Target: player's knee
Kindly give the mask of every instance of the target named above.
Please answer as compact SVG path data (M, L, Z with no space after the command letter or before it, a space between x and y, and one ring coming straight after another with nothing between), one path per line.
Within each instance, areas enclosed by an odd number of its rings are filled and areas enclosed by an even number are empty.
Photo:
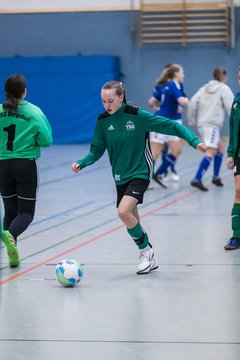
M121 220L125 223L127 221L129 213L128 212L125 208L121 207L119 207L118 210L118 215Z
M240 203L240 187L236 187L235 192L235 203Z

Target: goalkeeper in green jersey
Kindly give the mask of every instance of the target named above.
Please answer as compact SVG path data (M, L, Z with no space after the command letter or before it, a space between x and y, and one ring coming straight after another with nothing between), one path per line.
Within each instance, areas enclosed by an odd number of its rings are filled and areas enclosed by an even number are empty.
M17 237L24 232L32 221L34 216L38 183L38 177L37 160L40 156L40 148L50 146L52 142L52 133L50 125L47 119L41 110L36 106L25 100L26 92L26 81L23 75L19 74L12 74L5 82L6 101L0 105L0 190L3 201L4 209L3 230L0 234L1 240L6 244L10 267L16 267L20 264L19 255L17 247Z
M116 184L118 216L126 226L128 232L138 247L140 251L139 261L137 269L137 274L146 274L158 268L158 264L147 234L141 225L137 205L143 203L143 196L149 184L153 170L152 157L149 141L149 132L156 132L178 136L186 140L192 147L204 152L206 149L203 143L192 132L176 121L147 112L142 109L128 105L126 101L125 89L122 83L117 81L110 81L103 85L101 92L102 103L106 111L99 116L96 125L91 145L90 152L80 160L72 164L73 171L77 172L97 161L107 149L112 169L112 173Z

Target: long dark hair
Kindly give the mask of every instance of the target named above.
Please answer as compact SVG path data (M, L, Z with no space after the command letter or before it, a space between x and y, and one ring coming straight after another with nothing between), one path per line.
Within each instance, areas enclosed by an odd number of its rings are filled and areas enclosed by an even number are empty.
M26 88L26 81L25 77L21 74L13 74L8 77L8 78L5 83L5 91L6 99L4 103L3 104L3 108L6 109L12 110L16 110L19 104L19 100L21 100Z
M115 89L116 95L119 96L123 95L123 101L126 105L127 103L126 98L126 94L125 87L122 82L117 81L113 80L111 80L104 84L102 88L104 90Z

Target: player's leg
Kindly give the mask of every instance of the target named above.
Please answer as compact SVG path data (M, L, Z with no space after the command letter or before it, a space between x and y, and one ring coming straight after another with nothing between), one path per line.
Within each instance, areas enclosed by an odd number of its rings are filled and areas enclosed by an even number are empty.
M234 202L231 213L231 218L232 236L226 245L224 246L225 250L234 250L240 248L240 158L238 158L235 162L235 171L234 175L235 185L235 197Z
M162 179L157 174L154 169L155 165L156 162L162 152L165 142L165 135L164 135L157 133L150 133L150 137L151 149L153 157L153 174L152 179L156 182L161 186L165 188L167 187L164 183ZM152 188L151 183L150 181L150 184L148 188Z
M22 175L18 177L17 187L18 203L18 214L9 226L8 230L12 233L15 238L16 238L26 230L34 218L36 201L38 186L38 174L37 161L34 159L23 159L19 165L19 169L21 168Z
M3 201L5 212L4 210L3 226L3 230L7 230L12 221L18 214L18 201L17 194L12 194L14 195L4 196L3 194Z
M176 169L176 163L177 159L180 155L182 151L182 148L180 140L178 137L172 139L174 140L172 140L169 142L170 154L168 154L168 160L170 161L171 179L174 181L179 181L180 179Z
M19 257L18 250L16 245L16 241L12 235L8 231L8 227L12 220L17 216L18 212L17 203L18 205L17 196L17 191L15 183L14 174L14 162L11 160L0 161L0 184L1 194L3 201L4 208L3 231L1 231L1 239L6 245L9 263L10 267L15 267L19 265L20 261L19 262Z
M163 146L161 154L162 161L163 163L168 153L169 147L169 146L167 142L165 142ZM163 175L166 177L168 173L167 172Z
M160 135L157 133L152 133L151 134L150 139L151 149L154 162L155 161L157 160L162 151L163 147L164 144L160 142L159 141L155 134ZM153 136L152 134L153 134L155 135Z
M157 173L159 176L163 176L166 172L167 173L169 168L175 168L176 161L177 157L181 154L181 144L179 138L174 136L168 136L167 138L167 142L169 146L169 153L165 156L164 160L160 166L157 171Z
M217 186L223 186L223 184L220 176L219 176L223 158L224 154L224 147L222 142L220 139L218 146L214 159L213 169L214 171L213 176L212 183Z
M119 217L123 222L126 226L129 234L135 243L138 247L140 251L139 261L137 273L140 274L145 274L150 272L158 267L152 248L147 235L140 223L140 219L137 208L137 203L142 203L143 199L144 192L146 191L148 185L148 181L140 179L134 179L127 184L125 188L124 193L117 185L118 195L118 213Z
M16 267L20 264L17 246L17 237L25 231L33 220L35 210L37 187L38 189L38 174L36 161L28 159L17 159L13 165L15 173L16 182L17 204L9 201L11 198L4 196L3 197L6 214L11 214L15 212L15 216L10 219L9 215L7 217L7 225L2 233L2 239L6 244L9 257L9 265L12 267ZM15 256L13 250L15 246Z
M208 191L208 188L203 185L202 180L203 177L206 172L211 164L212 161L216 153L216 149L217 149L220 138L219 133L219 129L214 128L210 127L205 127L203 128L199 128L199 133L200 133L207 148L207 150L204 155L198 167L194 178L191 182L192 186L197 188L202 191Z
M18 236L22 234L28 227L33 220L35 211L36 200L27 198L26 199L20 198L18 198L18 207L19 211L17 216L13 219L11 223L8 227L8 230L16 240Z

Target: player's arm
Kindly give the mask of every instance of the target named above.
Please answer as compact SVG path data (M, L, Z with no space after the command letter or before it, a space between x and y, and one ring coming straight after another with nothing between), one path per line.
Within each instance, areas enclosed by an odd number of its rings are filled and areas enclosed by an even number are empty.
M235 102L234 100L232 107L231 113L229 119L229 142L227 150L227 154L228 158L233 158L235 154L234 153L234 110ZM229 169L228 165L227 166Z
M187 105L188 105L189 101L189 99L188 99L183 91L183 86L182 84L174 85L172 83L171 88L171 90L179 105L183 107Z
M201 142L201 141L194 133L178 122L174 120L153 114L147 112L143 110L140 110L140 114L145 117L146 131L151 132L157 132L162 134L178 136L188 142L189 145L196 149L205 152L205 146ZM200 145L200 147L197 146Z
M232 106L234 99L234 95L230 88L226 85L225 88L225 90L222 96L222 100L223 104L228 116L230 116Z
M203 90L204 92L204 87L202 87L192 96L188 105L187 111L187 115L188 123L190 126L194 126L196 123L196 119L198 107L199 105L200 97L202 93Z
M227 157L226 162L227 169L232 170L234 167L234 161L233 157Z
M151 98L150 96L149 103L150 107L152 108L154 112L158 111L160 108L160 103L156 98L152 96Z
M181 96L177 98L177 100L179 104L180 105L184 107L184 106L188 105L189 101L189 99L187 97Z
M76 162L72 164L72 169L75 173L81 170L85 167L90 165L94 163L101 158L104 153L106 149L106 144L105 135L102 127L101 126L100 122L98 121L94 131L94 134L92 139L91 146L89 153L81 159Z
M52 137L52 130L50 125L46 117L43 113L40 113L40 114L37 119L36 118L38 128L38 132L36 136L36 141L40 148L41 147L47 147L51 145L53 140Z

